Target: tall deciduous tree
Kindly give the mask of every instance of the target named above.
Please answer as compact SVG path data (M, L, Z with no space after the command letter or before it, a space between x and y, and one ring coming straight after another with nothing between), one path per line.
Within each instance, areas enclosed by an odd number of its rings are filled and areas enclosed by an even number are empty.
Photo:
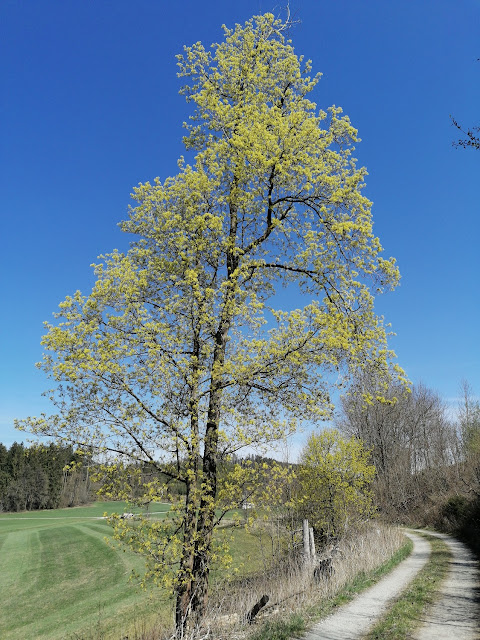
M370 450L377 474L375 485L378 501L383 512L394 518L404 517L418 508L422 508L433 494L442 494L448 469L456 459L457 441L454 427L448 419L445 406L438 394L421 383L414 385L409 389L397 383L391 383L387 386L370 371L356 377L348 393L343 396L340 410L336 418L337 425L343 432L361 439Z
M467 457L471 454L480 453L480 403L476 397L471 386L467 380L462 380L461 385L462 400L459 406L458 414L458 418L464 453Z
M311 64L296 55L284 35L286 25L268 13L225 31L225 40L209 49L197 42L178 57L179 75L186 83L182 91L194 109L184 142L194 158L191 165L180 160L177 176L139 185L132 193L136 204L122 229L138 237L127 254L112 252L96 268L97 281L89 297L78 292L61 303L57 323L48 327L42 368L59 384L53 398L58 411L54 416L28 419L23 425L40 433L109 451L134 461L148 461L165 471L161 456L180 462L167 468L186 484L186 499L177 528L155 541L158 571L164 571L167 557L175 568L176 624L181 631L191 611L200 617L205 609L213 534L217 521L219 459L248 445L261 445L283 437L300 419L319 420L330 414L329 381L372 362L386 372L390 358L384 328L373 307L373 293L395 286L399 276L394 260L381 258L381 244L372 231L371 204L362 192L366 170L358 167L352 153L358 133L338 106L322 112L309 98L320 77L310 77ZM294 311L283 310L275 293L280 285L288 285L295 296ZM166 557L166 544L179 552Z

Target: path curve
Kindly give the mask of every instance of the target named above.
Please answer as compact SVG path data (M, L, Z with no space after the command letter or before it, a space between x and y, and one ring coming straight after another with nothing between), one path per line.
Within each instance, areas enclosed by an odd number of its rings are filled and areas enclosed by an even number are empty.
M442 539L449 547L452 554L448 574L440 589L439 598L422 616L422 626L412 635L417 640L475 640L480 639L480 578L477 559L464 544L457 540L446 535L428 531L429 535L433 535Z
M411 555L390 573L376 584L363 592L347 605L343 606L334 613L315 625L312 629L302 636L302 640L359 640L373 624L388 608L392 602L408 584L425 564L430 555L431 547L427 540L417 535L406 533L413 541L414 547Z

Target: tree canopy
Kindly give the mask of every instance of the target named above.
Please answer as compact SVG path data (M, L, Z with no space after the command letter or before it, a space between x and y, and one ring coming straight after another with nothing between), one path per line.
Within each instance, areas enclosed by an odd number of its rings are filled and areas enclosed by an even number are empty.
M285 39L286 25L267 13L224 31L224 40L208 49L198 42L178 56L179 75L184 81L182 92L194 108L184 141L191 163L180 158L178 175L138 185L132 194L135 203L121 229L136 236L129 251L106 254L95 268L97 280L90 295L78 293L66 298L44 338L45 355L41 366L54 381L55 415L28 419L22 425L32 431L113 454L122 459L146 461L169 473L186 484L186 500L175 535L162 537L179 551L174 558L177 626L182 627L191 611L201 615L205 606L212 539L219 497L218 461L246 447L265 445L294 430L299 420L319 421L332 413L331 384L340 384L344 376L368 365L386 373L392 363L383 322L374 312L373 295L396 286L399 276L394 258L382 258L382 247L372 228L371 202L362 194L366 172L352 156L358 133L339 106L320 111L310 97L320 77L310 75L311 63L296 55L290 41ZM275 294L282 285L292 291L292 308L284 308Z
M343 438L337 430L325 430L318 434L311 434L306 445L302 451L299 470L298 506L313 525L317 538L324 543L333 538L340 538L350 528L371 516L374 512L373 495L370 486L375 476L375 468L370 460L370 451L365 448L361 440L355 437Z

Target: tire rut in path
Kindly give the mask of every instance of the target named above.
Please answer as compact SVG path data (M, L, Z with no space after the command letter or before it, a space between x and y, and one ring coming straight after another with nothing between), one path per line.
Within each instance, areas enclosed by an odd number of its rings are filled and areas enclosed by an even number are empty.
M391 603L404 589L426 563L430 555L431 547L427 540L417 535L406 533L414 542L414 547L410 556L384 578L358 596L351 602L315 625L305 634L301 636L301 640L360 640L374 623L388 608Z
M443 534L427 532L442 539L449 547L452 554L452 558L449 564L449 572L439 591L439 597L433 605L425 611L421 618L422 625L413 634L414 640L480 640L480 579L477 560L464 544L455 539Z

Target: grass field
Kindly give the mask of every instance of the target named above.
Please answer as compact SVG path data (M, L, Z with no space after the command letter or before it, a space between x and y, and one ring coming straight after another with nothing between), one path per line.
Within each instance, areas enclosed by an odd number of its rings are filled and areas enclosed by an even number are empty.
M131 553L111 548L104 540L112 532L106 521L102 519L104 512L123 512L130 509L122 503L99 502L87 507L0 515L0 638L9 640L42 639L122 638L134 623L140 629L144 623L153 623L157 616L169 621L171 606L158 588L150 594L137 588L128 578L133 570L142 571L143 560ZM255 539L243 539L249 535L239 529L235 534L235 555L245 560L247 548L254 552ZM169 509L168 505L156 504L150 507L155 517L163 517ZM252 563L258 562L258 558L253 558Z

